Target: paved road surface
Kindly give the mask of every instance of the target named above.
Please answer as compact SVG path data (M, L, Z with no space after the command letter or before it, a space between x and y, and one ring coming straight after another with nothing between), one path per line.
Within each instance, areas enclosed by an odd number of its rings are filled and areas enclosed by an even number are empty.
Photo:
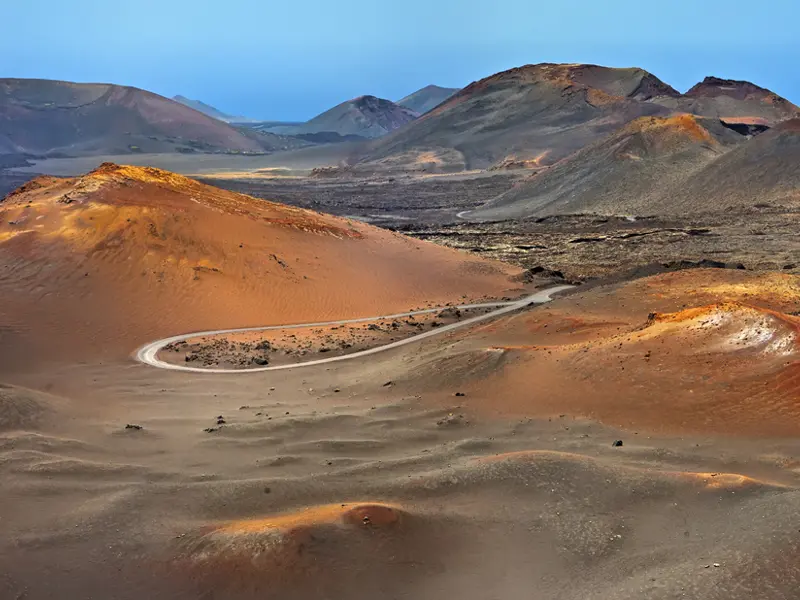
M432 313L441 311L451 307L441 307L373 317L314 323L255 327L198 332L174 336L149 343L137 350L136 359L145 364L159 368L200 373L249 373L290 369L354 359L417 342L422 339L446 333L450 331L521 309L525 306L547 302L553 294L569 289L574 286L562 285L543 290L514 302L473 304L460 305L454 308L462 309L500 307L493 311L441 327L398 341L354 353L304 362L272 366L258 366L242 369L210 368L193 367L167 363L159 359L157 355L166 345L194 337L255 331L260 331L346 324Z

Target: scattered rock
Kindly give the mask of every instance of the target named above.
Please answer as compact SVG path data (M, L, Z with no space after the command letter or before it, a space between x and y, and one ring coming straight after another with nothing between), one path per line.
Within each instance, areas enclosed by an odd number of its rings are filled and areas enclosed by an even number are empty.
M457 397L464 397L466 394L462 392L456 392L455 395Z
M439 420L436 424L439 426L449 426L460 425L465 423L463 414L455 415L451 413L444 418Z
M125 429L128 430L142 430L143 426L136 424L126 424Z
M623 441L621 440L617 440L613 442L612 446L615 447L622 447L623 445Z

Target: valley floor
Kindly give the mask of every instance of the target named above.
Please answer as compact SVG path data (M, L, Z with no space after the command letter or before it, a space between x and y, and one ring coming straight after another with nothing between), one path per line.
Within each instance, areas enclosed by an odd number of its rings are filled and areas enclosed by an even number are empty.
M522 175L515 171L449 176L338 178L221 175L212 169L204 176L215 185L317 210L357 218L424 239L532 269L531 282L584 282L547 305L532 307L367 357L278 371L254 373L194 373L152 368L129 357L63 356L46 362L10 345L28 333L24 323L0 329L16 367L0 366L0 599L361 599L647 600L792 600L800 587L800 318L796 213L773 210L686 219L575 216L502 223L471 223L456 216L514 185ZM265 338L200 338L166 349L176 364L245 366L258 357L290 363L335 347L337 353L432 329L429 319L344 329L320 328ZM436 314L446 324L472 315ZM688 265L726 268L680 270Z

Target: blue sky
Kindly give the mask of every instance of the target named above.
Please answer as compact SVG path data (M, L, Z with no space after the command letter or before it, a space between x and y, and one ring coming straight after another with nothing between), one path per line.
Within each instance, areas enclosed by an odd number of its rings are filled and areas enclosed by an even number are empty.
M707 75L750 80L800 103L800 34L800 0L666 0L659 2L624 0L406 0L393 2L357 0L228 0L224 2L197 0L29 0L5 3L0 11L4 25L0 43L0 77L34 77L129 84L169 96L180 94L206 101L224 111L263 119L305 120L343 100L367 93L395 100L429 83L457 88L501 70L535 62L588 62L613 66L641 66L682 91Z

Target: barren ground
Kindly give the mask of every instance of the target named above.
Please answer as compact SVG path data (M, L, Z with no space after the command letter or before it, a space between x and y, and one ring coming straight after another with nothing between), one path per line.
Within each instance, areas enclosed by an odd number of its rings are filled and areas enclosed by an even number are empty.
M455 215L516 178L514 173L388 181L234 180L250 192L334 212L386 223L405 220L409 234L544 271L536 279L596 279L550 303L362 359L267 373L200 374L153 369L128 357L138 343L201 328L285 323L362 316L434 302L519 292L523 283L467 255L444 256L440 249L355 225L367 237L356 242L293 228L232 240L233 216L192 212L204 227L175 224L154 212L138 213L123 242L170 269L131 267L91 235L89 204L80 227L64 228L62 220L81 204L21 203L2 228L19 247L9 251L0 319L0 599L112 598L117 599L442 599L677 600L792 600L800 587L800 371L798 357L800 286L792 258L797 254L792 213L757 211L689 221L580 217L502 224L456 223ZM418 331L417 324L385 322L358 326L196 340L161 355L233 367L260 357L277 363L355 349ZM34 228L41 214L63 253L37 263L19 228ZM172 265L178 240L200 255L216 252L219 272ZM634 275L664 270L663 263L705 258L747 268L681 270L635 280ZM351 268L351 283L335 285L330 259ZM440 256L440 273L414 276ZM117 188L94 202L121 201ZM367 276L385 282L379 290L366 287ZM222 290L237 292L215 306ZM253 247L264 260L252 265Z

